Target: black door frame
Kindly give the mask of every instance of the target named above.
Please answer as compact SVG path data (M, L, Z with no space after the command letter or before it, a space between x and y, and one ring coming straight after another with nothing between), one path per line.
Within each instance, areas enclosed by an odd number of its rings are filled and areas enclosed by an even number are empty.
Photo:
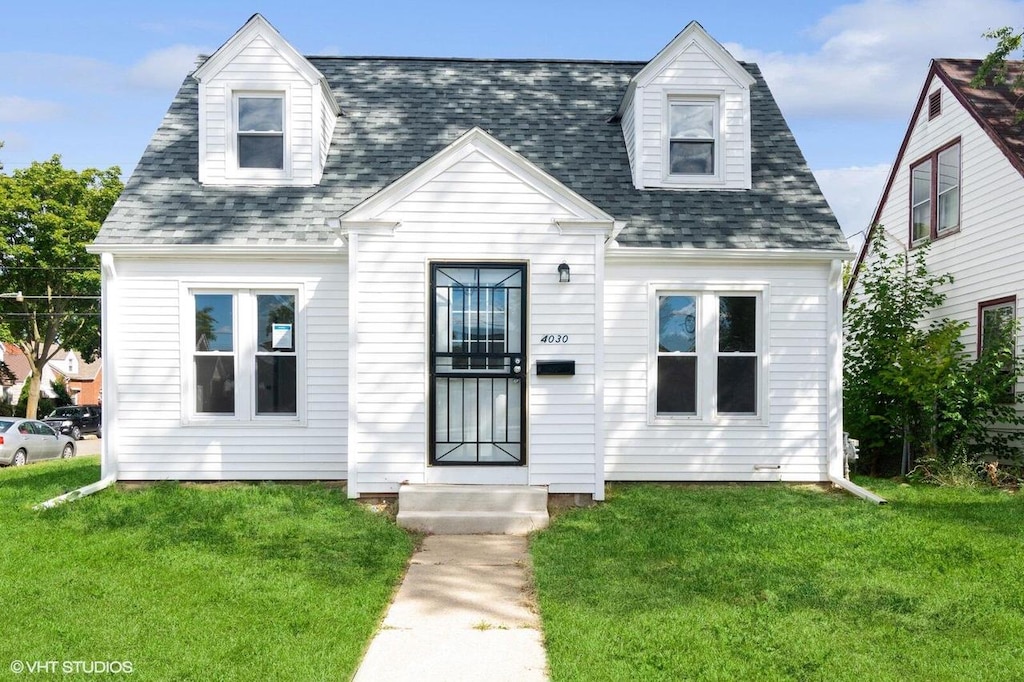
M527 465L527 362L528 334L527 328L528 312L528 264L521 261L484 262L476 261L429 261L429 366L429 420L429 466L515 467ZM509 359L509 372L496 374L493 370L476 373L464 371L448 373L438 370L437 333L437 272L444 268L471 268L482 270L515 269L519 271L522 283L521 288L520 352L489 355L468 353L456 355L470 359L482 360ZM521 391L519 411L520 429L519 456L518 460L502 462L460 461L437 461L437 382L439 378L478 379L504 379L520 381ZM477 443L492 442L478 440Z

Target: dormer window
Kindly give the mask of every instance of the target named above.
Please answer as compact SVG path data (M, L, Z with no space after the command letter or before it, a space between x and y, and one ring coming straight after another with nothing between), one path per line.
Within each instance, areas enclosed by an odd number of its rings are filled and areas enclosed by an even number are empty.
M237 161L239 169L266 169L281 170L285 169L284 154L284 97L280 94L246 94L236 96Z
M668 144L669 174L675 176L695 175L702 176L712 176L716 175L717 119L716 103L709 101L674 100L669 101L669 139Z

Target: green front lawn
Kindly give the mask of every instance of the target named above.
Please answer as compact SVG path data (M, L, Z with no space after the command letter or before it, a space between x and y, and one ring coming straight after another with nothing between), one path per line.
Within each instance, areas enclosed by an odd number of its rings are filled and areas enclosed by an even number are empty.
M10 661L131 661L134 679L218 680L291 679L346 679L353 674L413 550L411 539L393 523L346 499L343 491L312 485L253 485L189 486L162 484L132 490L110 489L53 510L35 512L30 505L99 479L95 457L0 470L0 669L6 671Z
M607 504L562 514L531 545L553 680L1024 680L1024 496L1000 491L912 487L884 481L861 481L891 501L881 508L846 495L809 487L612 485Z

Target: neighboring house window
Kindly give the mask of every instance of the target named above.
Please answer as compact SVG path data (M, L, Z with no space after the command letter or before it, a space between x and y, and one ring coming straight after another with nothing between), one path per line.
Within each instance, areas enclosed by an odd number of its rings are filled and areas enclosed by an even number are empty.
M955 232L960 226L961 151L959 140L938 150L924 159L911 166L911 242L917 244Z
M280 95L237 95L236 100L236 119L238 167L244 169L284 169L284 97Z
M1005 378L1004 396L1005 402L1013 402L1015 398L1014 394L1016 377L1014 376L1015 326L1016 298L1013 296L979 303L979 321L978 354L979 358L985 352L1002 348L1010 350L1004 359L1002 373Z
M717 121L717 106L715 102L698 100L677 100L673 99L669 101L668 142L669 175L716 175Z
M761 297L759 293L682 292L678 293L658 292L657 297L657 324L655 417L678 416L702 417L710 415L735 416L758 416L761 393Z
M193 291L195 344L193 355L194 414L198 416L233 416L247 418L270 415L296 416L298 412L297 389L299 382L298 336L295 292L238 290L234 291Z

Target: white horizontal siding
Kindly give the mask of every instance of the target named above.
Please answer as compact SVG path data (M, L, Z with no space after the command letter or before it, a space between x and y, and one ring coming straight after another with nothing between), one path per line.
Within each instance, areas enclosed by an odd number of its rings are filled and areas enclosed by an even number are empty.
M197 479L344 479L347 474L347 267L343 259L308 262L271 261L217 262L215 269L209 261L118 259L113 299L107 303L117 308L118 329L107 331L115 360L115 372L105 380L115 382L118 408L112 431L112 446L122 480ZM181 315L194 314L181 299L182 283L214 282L242 287L302 285L305 296L299 333L305 333L306 382L297 389L306 396L305 424L264 422L216 424L184 424L184 413L192 396L182 394L191 366L182 367L182 349L190 340L181 338Z
M360 235L358 250L358 341L356 370L358 397L353 397L358 425L357 483L360 494L394 491L402 481L500 482L515 474L501 468L428 467L429 371L428 331L430 310L429 265L430 261L527 262L528 359L528 476L521 481L574 492L594 492L595 474L595 236L561 235L551 220L572 217L554 201L478 153L473 153L400 201L380 218L401 222L393 237ZM537 377L534 370L537 359L574 359L577 375L570 377ZM572 266L572 283L558 284L557 267L563 260ZM568 344L541 344L541 336L554 333L570 335Z
M928 254L928 267L931 272L952 274L954 282L939 289L946 295L945 303L932 312L930 319L948 318L968 324L961 338L969 353L975 354L978 338L978 303L1009 296L1017 296L1017 319L1024 317L1024 279L1021 275L1024 256L1024 179L970 114L938 79L933 79L926 92L941 90L942 114L929 122L926 105L913 122L906 148L878 221L886 230L890 250L906 248L909 239L910 211L910 165L958 137L961 141L961 227L958 233L933 241ZM1024 337L1018 340L1018 353L1024 352Z
M638 265L612 261L606 267L605 303L605 469L608 480L718 480L741 481L768 480L824 480L826 476L828 417L827 290L828 266L811 264L720 266L706 264ZM769 365L767 423L747 423L737 420L720 423L683 422L672 424L649 424L648 377L650 336L653 332L649 284L720 282L723 288L750 283L765 284L769 335L763 342ZM779 467L765 472L758 467Z
M637 164L638 160L636 135L635 126L635 98L630 98L626 106L620 122L627 154L635 185L638 172Z

